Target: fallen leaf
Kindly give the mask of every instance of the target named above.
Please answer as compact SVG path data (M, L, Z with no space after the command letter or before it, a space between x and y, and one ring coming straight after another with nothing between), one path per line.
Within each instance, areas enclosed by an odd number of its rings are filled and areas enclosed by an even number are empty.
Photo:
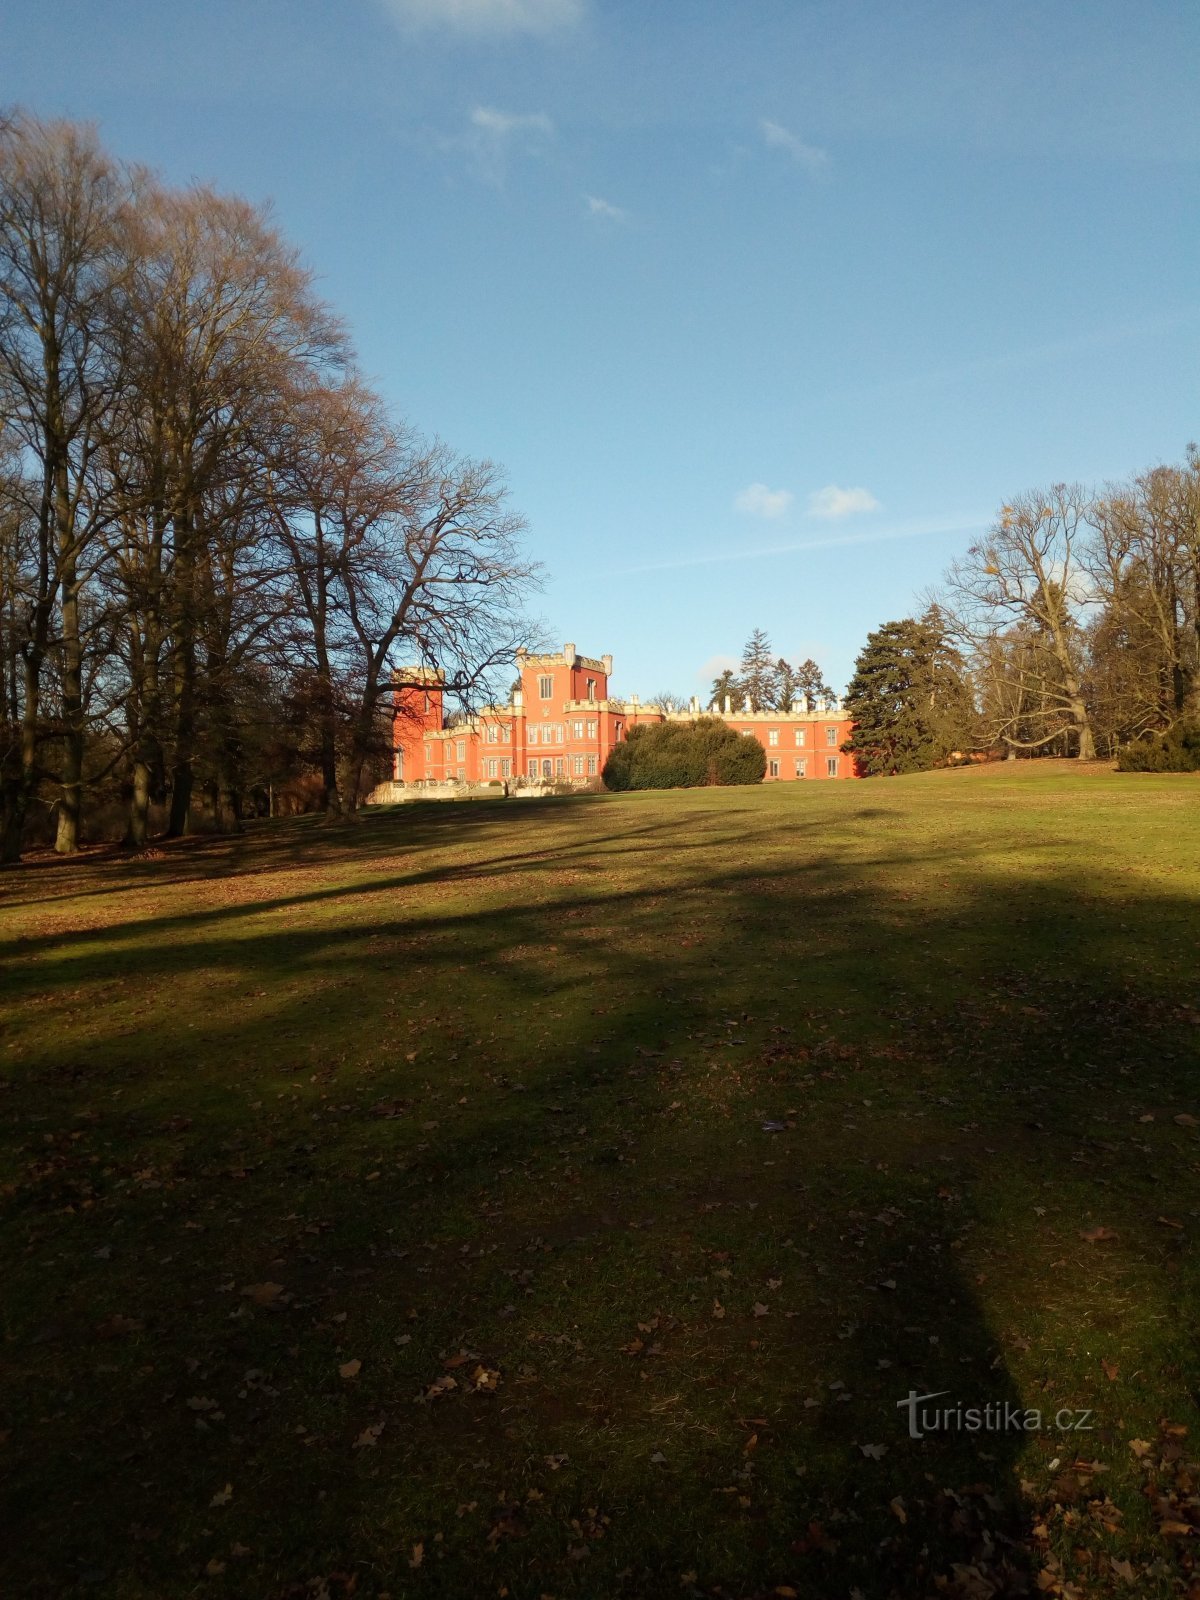
M870 1459L879 1460L887 1453L887 1446L878 1444L865 1444L860 1446L861 1451L864 1456Z
M354 1442L353 1448L364 1448L376 1446L386 1424L381 1423L367 1427L358 1435Z
M227 1505L230 1503L233 1497L233 1492L231 1483L227 1483L223 1490L217 1492L210 1501L210 1508L215 1508Z
M769 1313L769 1307L760 1302L755 1302L753 1309L753 1316L757 1318L766 1317Z
M1118 1235L1114 1230L1101 1226L1091 1230L1080 1230L1080 1237L1086 1242L1092 1243L1116 1239Z
M144 1325L142 1321L119 1314L115 1314L96 1324L96 1332L99 1337L108 1339L142 1331Z
M1188 1113L1180 1113L1175 1116L1173 1120L1177 1125L1187 1127L1195 1127L1200 1125L1196 1117Z
M422 1565L424 1557L424 1547L422 1542L413 1543L409 1564L411 1569L417 1569Z
M258 1306L269 1306L275 1303L284 1291L283 1285L271 1282L263 1282L242 1287L241 1294Z
M1119 1374L1119 1369L1117 1365L1106 1360L1102 1359L1101 1364L1102 1369L1106 1377L1110 1381L1116 1381Z
M339 1366L339 1373L342 1378L347 1379L353 1379L358 1375L362 1367L362 1362L358 1359L352 1359Z
M896 1496L889 1503L889 1507L892 1512L903 1525L907 1523L907 1513L902 1496Z

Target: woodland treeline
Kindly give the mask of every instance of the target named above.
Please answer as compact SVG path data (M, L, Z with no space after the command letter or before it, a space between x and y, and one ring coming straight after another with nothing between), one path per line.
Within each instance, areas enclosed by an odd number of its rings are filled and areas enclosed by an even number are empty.
M1022 495L1003 507L992 528L952 565L921 616L887 623L869 636L847 694L847 708L857 723L849 748L868 772L908 771L939 763L955 748L995 746L1011 755L1118 758L1125 766L1192 766L1200 728L1200 451L1191 445L1182 464L1158 466L1095 493L1066 483Z
M525 601L536 578L499 468L425 439L392 413L360 376L346 331L264 209L204 187L179 189L110 157L89 128L12 112L0 121L0 859L14 861L30 837L49 838L66 854L120 809L123 836L141 847L154 827L178 836L201 824L230 830L282 788L291 802L336 811L354 807L386 762L389 673L396 664L437 663L452 690L467 698L526 641Z

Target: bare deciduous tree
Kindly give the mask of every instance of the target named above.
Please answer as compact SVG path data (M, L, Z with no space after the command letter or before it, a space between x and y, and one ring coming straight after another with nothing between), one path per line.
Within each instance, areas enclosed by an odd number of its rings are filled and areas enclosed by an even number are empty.
M1085 636L1079 613L1089 596L1084 558L1092 502L1080 487L1061 484L1022 496L1005 506L992 530L950 568L945 581L945 608L952 631L969 645L989 679L989 735L1013 748L1035 749L1069 736L1073 753L1085 760L1095 758L1095 742L1084 688Z

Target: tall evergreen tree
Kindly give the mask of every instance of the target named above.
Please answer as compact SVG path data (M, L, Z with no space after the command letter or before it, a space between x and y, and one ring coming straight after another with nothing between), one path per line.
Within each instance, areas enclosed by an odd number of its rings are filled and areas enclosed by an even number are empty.
M743 698L749 700L751 711L771 710L775 701L775 680L776 668L767 634L761 629L755 629L744 648L741 663L740 688Z
M743 692L738 679L731 669L727 668L712 683L710 705L720 711L724 709L724 703L727 697L733 706L739 706Z
M797 691L804 699L808 710L814 710L818 701L827 702L836 699L835 691L824 679L822 671L814 660L808 657L795 671L795 686Z
M867 775L896 774L924 770L940 762L957 744L968 741L973 708L960 657L950 644L936 607L919 618L890 622L869 634L847 693L846 707L855 722L852 736L841 748L854 755Z
M801 687L794 668L786 659L781 657L776 661L773 697L773 708L784 712L789 711L801 692Z

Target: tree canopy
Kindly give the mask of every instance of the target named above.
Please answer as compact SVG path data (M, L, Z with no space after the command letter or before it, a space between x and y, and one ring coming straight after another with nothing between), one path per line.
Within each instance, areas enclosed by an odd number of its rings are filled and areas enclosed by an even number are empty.
M857 662L845 703L854 725L850 739L843 745L867 775L896 774L919 771L939 764L952 749L968 740L975 715L963 661L950 644L940 614L933 607L919 619L908 618L887 623L870 634Z

